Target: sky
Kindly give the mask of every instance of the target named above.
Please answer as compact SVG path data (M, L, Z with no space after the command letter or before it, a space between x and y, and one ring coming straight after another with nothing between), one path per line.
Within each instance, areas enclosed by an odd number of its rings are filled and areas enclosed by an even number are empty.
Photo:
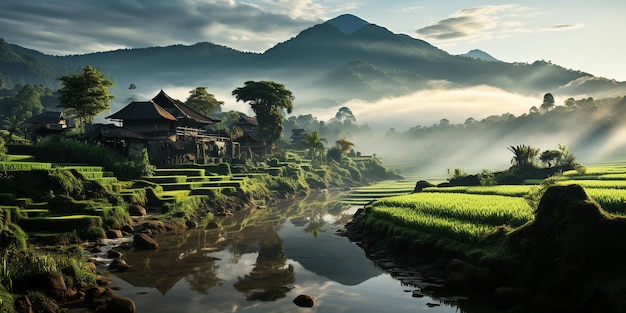
M626 26L623 14L626 10L626 1L620 0L583 1L579 0L557 1L534 0L528 1L448 1L434 0L416 1L396 0L382 1L360 0L250 0L244 1L220 0L1 0L0 5L0 37L7 42L53 55L69 55L129 48L140 48L178 44L188 45L204 41L227 46L244 51L262 52L277 44L297 35L300 31L342 14L349 13L394 32L422 39L452 54L461 54L478 48L505 62L530 62L544 60L569 68L620 81L626 81L626 67L623 63L626 41L618 35Z

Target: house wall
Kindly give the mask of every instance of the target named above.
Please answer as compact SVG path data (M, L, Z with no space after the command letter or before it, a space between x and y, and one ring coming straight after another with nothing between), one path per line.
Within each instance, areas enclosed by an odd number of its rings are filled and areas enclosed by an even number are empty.
M151 120L144 121L126 120L124 123L124 127L127 127L145 136L155 138L167 138L173 141L176 141L176 124L169 121Z

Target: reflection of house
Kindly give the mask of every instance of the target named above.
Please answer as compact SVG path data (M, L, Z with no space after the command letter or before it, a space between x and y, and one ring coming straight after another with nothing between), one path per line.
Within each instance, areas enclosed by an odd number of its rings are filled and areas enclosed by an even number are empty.
M152 162L159 165L180 163L184 162L205 163L230 157L232 152L232 145L229 137L207 131L207 127L219 122L197 112L180 101L169 97L162 89L159 94L149 101L136 101L132 102L117 112L106 118L121 123L122 127L129 129L145 137L149 155Z
M72 121L66 118L63 112L44 112L40 114L24 121L23 127L28 134L31 140L36 141L40 138L50 135L60 134L66 131L71 130L74 126Z

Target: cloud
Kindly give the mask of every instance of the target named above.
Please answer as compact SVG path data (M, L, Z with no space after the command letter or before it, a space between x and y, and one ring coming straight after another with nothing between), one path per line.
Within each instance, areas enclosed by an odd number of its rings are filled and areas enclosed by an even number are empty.
M181 0L177 1L153 0L144 2L120 0L94 1L49 0L40 1L5 0L0 3L0 28L5 41L47 53L58 55L77 54L107 50L179 44L190 44L206 41L229 46L240 50L261 52L281 41L287 40L303 29L324 20L329 9L311 0L292 1L282 0L271 1L267 0L240 2L229 0Z
M520 5L508 4L506 5L488 5L474 8L464 9L456 12L450 17L439 21L435 24L423 27L417 30L418 34L429 39L441 41L454 40L484 40L507 37L514 33L527 32L530 30L524 28L524 24L520 21L516 20L521 12L527 11L529 9Z
M456 89L435 89L420 91L409 95L393 98L388 98L373 102L354 100L341 104L333 108L312 110L308 107L307 112L312 114L322 120L327 120L334 116L338 109L343 106L349 107L357 119L357 123L365 123L375 130L384 131L393 128L400 132L415 126L430 126L438 123L444 118L455 124L463 123L470 117L480 120L492 115L500 115L507 112L517 116L528 112L531 107L541 104L541 94L534 97L510 93L494 87L486 86L479 86L470 88ZM294 115L306 114L295 110Z
M555 25L541 28L540 30L543 31L565 31L575 29L583 28L584 26L584 24L563 24L559 25Z

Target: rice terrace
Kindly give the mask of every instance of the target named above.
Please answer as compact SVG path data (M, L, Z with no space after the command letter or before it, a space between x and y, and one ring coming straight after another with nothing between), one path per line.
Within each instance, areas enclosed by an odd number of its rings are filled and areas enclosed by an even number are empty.
M344 3L337 1L148 1L54 2L5 0L0 7L0 313L338 312L509 313L626 313L626 121L626 74L621 66L623 42L610 35L624 23L622 2L558 4L533 0L523 5L424 1L412 7L401 1ZM389 25L383 27L345 11L353 11Z

